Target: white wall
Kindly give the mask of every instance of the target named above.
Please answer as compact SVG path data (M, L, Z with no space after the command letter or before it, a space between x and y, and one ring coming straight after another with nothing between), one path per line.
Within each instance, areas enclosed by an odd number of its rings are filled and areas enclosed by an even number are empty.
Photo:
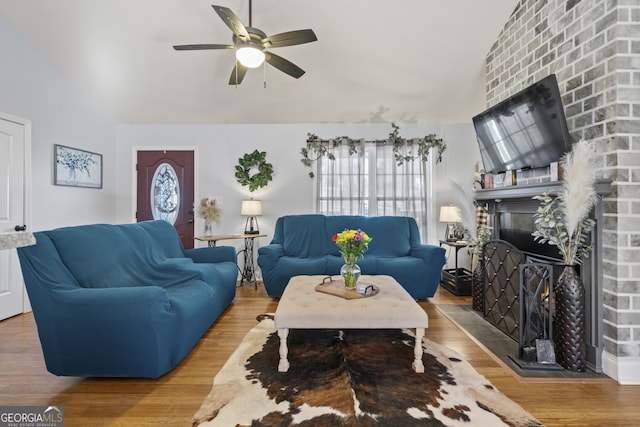
M133 157L136 148L183 147L196 150L196 198L200 195L219 198L222 203L223 216L214 233L235 233L243 230L244 220L239 213L241 200L250 196L263 200L264 215L259 219L260 229L271 237L276 218L286 214L314 212L314 180L307 175L311 170L300 163L300 150L304 145L309 132L326 139L344 135L356 138L385 139L391 130L390 124L368 123L338 124L244 125L125 125L115 126L99 111L95 109L80 90L69 82L65 75L0 15L0 55L3 59L0 69L0 111L32 121L32 223L30 227L33 231L67 225L102 222L113 223L134 221ZM399 123L401 135L406 138L420 137L432 132L443 137L448 146L443 162L435 167L433 211L434 216L441 204L452 202L451 180L469 184L473 165L480 158L470 122L466 124L429 124ZM53 144L61 144L103 154L104 176L102 190L53 186ZM239 157L255 149L267 152L267 160L275 166L274 180L266 187L251 194L235 180L234 169ZM444 232L444 225L433 222L434 234L427 239L434 244ZM203 228L198 220L197 231Z
M0 111L32 121L32 165L31 220L30 229L34 231L67 225L100 222L112 222L115 218L115 127L107 118L93 107L79 90L39 51L0 15ZM103 154L103 190L56 186L53 185L53 144L60 144Z
M117 222L130 222L134 220L135 194L134 158L136 150L142 149L183 148L196 150L196 201L201 196L215 197L222 205L223 214L220 223L214 226L214 234L240 233L244 227L244 218L240 216L241 200L250 197L262 200L263 216L258 219L260 231L269 235L261 243L267 243L272 236L276 219L281 215L315 212L314 195L316 180L309 177L309 171L316 171L301 164L300 149L305 145L308 133L314 133L323 139L346 135L354 138L385 139L392 129L390 124L366 124L213 125L117 125ZM480 157L471 123L465 124L399 124L401 135L406 138L421 137L431 132L443 137L448 147L442 163L436 166L434 212L443 203L451 203L450 179L466 183L470 188L474 162ZM252 193L237 183L234 174L239 157L256 149L267 152L266 160L274 166L273 180L267 186ZM437 222L435 234L428 241L436 244L439 237L444 234L444 226ZM202 222L196 219L196 235L203 230Z

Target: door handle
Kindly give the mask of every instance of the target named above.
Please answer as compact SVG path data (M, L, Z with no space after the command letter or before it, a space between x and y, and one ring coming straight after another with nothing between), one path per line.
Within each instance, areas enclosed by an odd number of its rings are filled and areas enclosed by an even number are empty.
M192 220L188 220L187 223L189 224L193 224L194 221Z
M17 232L22 231L26 231L27 227L27 226L23 224L24 225L16 225L14 228L15 231Z

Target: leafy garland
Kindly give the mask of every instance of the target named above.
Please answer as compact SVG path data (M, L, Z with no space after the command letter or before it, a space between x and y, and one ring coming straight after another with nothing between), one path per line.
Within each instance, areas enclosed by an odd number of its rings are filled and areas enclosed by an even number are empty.
M251 193L259 188L265 187L271 179L272 180L273 168L272 164L266 161L266 152L259 152L258 150L254 150L251 154L246 154L242 157L238 159L239 164L235 166L236 171L235 175L237 182L244 186L248 186ZM251 170L255 167L258 171L254 174L250 175Z
M418 147L417 154L415 155L410 151L404 155L400 152L404 146L408 145L407 140L399 136L399 126L392 122L393 131L389 135L389 139L393 144L393 152L398 166L402 165L405 161L412 161L418 158L425 163L428 159L429 153L432 148L437 148L437 154L436 163L442 162L442 154L446 149L446 145L441 138L437 138L435 134L427 134L424 138L416 140Z
M418 159L423 162L427 161L431 149L437 149L437 154L436 163L441 162L443 153L446 149L446 145L441 138L437 138L435 134L429 134L423 138L411 140L407 140L399 135L399 126L392 122L392 131L389 135L389 139L384 142L393 144L393 152L397 165L400 166L404 163ZM361 147L362 141L343 136L326 141L321 140L316 134L309 133L306 143L306 146L302 148L300 152L302 156L301 162L307 167L311 167L313 162L325 156L330 160L336 160L332 150L339 145L347 145L349 148L349 155L356 154ZM411 145L416 142L418 148L415 155L411 150L403 154L403 148ZM313 177L313 173L309 174Z

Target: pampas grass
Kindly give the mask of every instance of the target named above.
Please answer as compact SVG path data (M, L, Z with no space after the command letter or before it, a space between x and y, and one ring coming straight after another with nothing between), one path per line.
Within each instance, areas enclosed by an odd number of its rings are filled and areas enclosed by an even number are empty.
M220 207L218 207L216 199L209 199L208 197L204 197L200 199L200 204L197 209L197 214L204 219L206 223L210 223L214 222L218 223L221 217L221 211Z
M594 145L582 140L573 146L573 150L565 155L565 161L563 169L564 175L564 189L561 198L564 211L567 233L571 236L575 234L582 220L586 219L597 198L597 194L594 188L594 184L595 180L594 171L596 159L596 154Z
M563 167L564 179L563 188L559 195L545 194L533 198L542 202L534 215L536 230L532 234L538 243L547 243L557 246L564 262L569 265L581 264L584 258L589 254L593 247L589 240L589 234L595 225L595 221L589 218L589 214L597 199L597 194L594 187L595 180L596 158L595 148L592 143L582 140L573 145L573 150L565 155Z

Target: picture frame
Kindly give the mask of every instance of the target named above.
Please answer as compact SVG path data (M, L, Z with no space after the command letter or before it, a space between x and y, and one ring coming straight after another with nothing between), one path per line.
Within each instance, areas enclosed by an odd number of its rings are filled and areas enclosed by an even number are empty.
M102 189L103 172L102 155L84 150L56 144L54 144L54 185L90 188L98 189Z

